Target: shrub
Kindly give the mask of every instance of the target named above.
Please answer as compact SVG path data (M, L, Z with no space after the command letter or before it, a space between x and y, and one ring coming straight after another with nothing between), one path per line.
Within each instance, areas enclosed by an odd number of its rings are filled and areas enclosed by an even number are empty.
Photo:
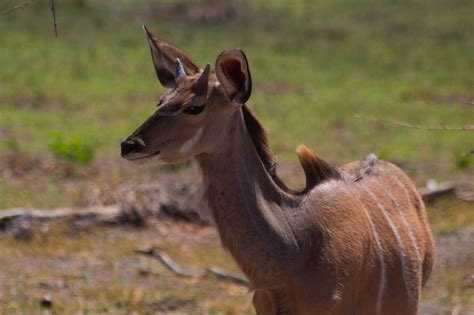
M3 145L7 150L12 151L18 151L19 149L19 144L17 140L13 138L8 138L1 142L4 142L0 144L4 144Z
M62 134L58 132L52 132L51 135L51 141L49 147L50 149L56 157L68 160L75 163L85 165L90 163L94 156L96 152L97 141L77 135L73 135L67 137Z
M472 155L472 153L465 154L467 153L459 153L455 155L455 163L457 168L463 170L470 168L473 164L474 166L474 155Z

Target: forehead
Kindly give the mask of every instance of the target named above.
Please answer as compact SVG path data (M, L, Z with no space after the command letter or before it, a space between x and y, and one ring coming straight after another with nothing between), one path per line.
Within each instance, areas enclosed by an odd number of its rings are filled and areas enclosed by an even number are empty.
M158 108L158 111L163 114L171 114L175 112L180 110L183 106L189 103L194 99L196 95L192 92L192 88L197 78L189 77L185 78L179 79L175 88L165 93L160 99L161 104Z

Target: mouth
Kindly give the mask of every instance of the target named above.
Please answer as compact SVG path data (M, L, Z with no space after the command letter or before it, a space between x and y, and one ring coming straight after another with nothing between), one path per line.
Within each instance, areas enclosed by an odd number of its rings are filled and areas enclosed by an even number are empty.
M133 161L143 160L146 159L159 155L160 151L161 150L159 150L154 153L146 155L142 155L132 154L130 156L126 156L124 157L126 160Z

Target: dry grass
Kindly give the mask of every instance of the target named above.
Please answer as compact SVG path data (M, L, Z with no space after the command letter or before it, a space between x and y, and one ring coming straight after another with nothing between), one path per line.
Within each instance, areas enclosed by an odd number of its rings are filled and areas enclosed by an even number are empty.
M155 260L148 257L143 257L133 253L134 248L146 246L158 246L167 252L183 265L203 266L218 265L229 270L236 269L230 258L220 250L212 229L165 222L161 222L145 229L109 228L101 228L90 231L74 231L65 226L57 226L36 234L30 239L21 241L5 236L0 239L0 245L2 249L0 281L0 313L9 313L16 311L31 313L39 313L43 308L40 301L45 297L50 296L52 300L52 310L57 313L68 314L82 312L101 313L129 313L133 311L140 313L161 312L165 313L222 314L239 314L250 313L250 296L246 288L218 281L211 277L202 279L182 278L172 275Z
M223 282L211 276L200 279L179 277L166 270L157 260L132 253L135 248L153 247L162 249L182 265L188 267L206 267L214 264L230 271L238 271L230 256L220 248L215 230L211 227L198 227L194 225L164 220L153 222L144 228L138 229L123 227L108 228L102 227L89 230L76 230L64 225L46 227L28 239L22 241L6 235L0 236L0 249L2 247L0 281L0 313L10 313L17 311L27 313L38 313L46 308L40 304L43 298L51 296L52 302L51 310L56 313L69 314L80 312L125 314L133 312L146 313L187 314L252 314L251 297L246 288ZM450 309L454 304L465 308L474 304L474 286L471 278L473 253L466 253L469 240L474 234L471 229L461 235L455 234L438 238L438 244L444 249L439 251L438 263L427 286L423 292L423 302Z

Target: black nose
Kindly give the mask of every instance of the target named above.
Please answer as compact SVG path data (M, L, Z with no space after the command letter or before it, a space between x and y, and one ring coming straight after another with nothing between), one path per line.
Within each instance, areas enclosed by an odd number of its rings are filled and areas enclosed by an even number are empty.
M126 140L121 142L121 156L124 157L136 149L139 144L135 141L131 140Z

